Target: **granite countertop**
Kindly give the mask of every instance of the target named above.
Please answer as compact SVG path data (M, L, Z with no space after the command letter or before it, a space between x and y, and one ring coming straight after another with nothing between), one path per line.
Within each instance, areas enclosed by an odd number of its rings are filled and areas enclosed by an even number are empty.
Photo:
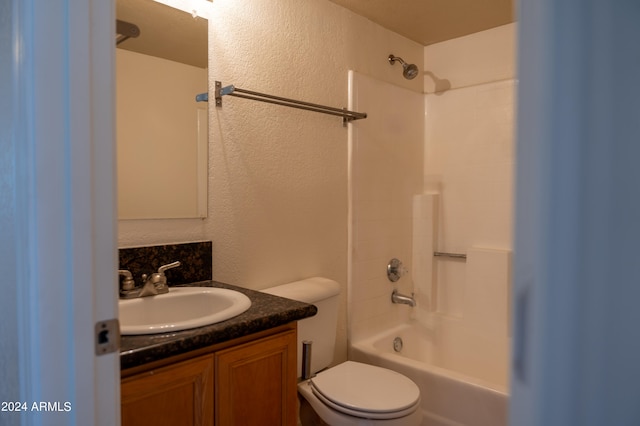
M201 286L226 288L242 292L252 300L252 306L242 314L222 322L197 328L161 334L139 335L125 335L121 336L120 360L121 370L123 370L209 346L262 331L315 315L318 309L313 305L283 298L252 290L213 281L206 281L190 284L194 286Z

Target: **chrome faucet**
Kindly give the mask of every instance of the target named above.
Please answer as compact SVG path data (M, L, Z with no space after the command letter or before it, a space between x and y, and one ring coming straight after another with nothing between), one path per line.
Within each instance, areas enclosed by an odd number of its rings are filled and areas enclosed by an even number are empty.
M167 283L166 275L164 273L166 270L177 267L182 264L178 261L165 265L159 267L157 272L152 273L149 277L146 273L142 275L143 283L142 287L135 287L135 284L131 274L128 270L120 270L117 272L125 277L120 290L120 297L125 299L150 296L167 293L169 290Z
M399 304L406 304L412 307L416 307L416 302L413 296L413 292L411 296L401 295L403 294L398 293L397 289L394 289L392 293L391 298L392 303Z

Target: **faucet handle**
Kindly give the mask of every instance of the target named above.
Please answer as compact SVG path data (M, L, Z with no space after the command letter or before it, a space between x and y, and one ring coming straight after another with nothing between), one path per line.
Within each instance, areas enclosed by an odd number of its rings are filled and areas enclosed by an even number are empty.
M166 270L174 268L179 266L182 264L178 261L165 265L160 266L157 272L153 273L149 276L143 275L143 281L146 282L148 281L154 285L159 293L163 293L168 292L168 288L167 281L166 277L164 273Z
M387 272L388 278L391 282L395 282L399 280L402 276L408 273L409 271L398 258L392 258L387 266Z
M176 261L169 264L163 265L158 268L158 273L160 274L164 274L165 271L169 269L171 269L177 267L181 265L181 263L180 261Z
M124 276L124 278L122 284L122 290L124 291L128 291L133 290L134 286L135 288L135 283L132 276L131 272L127 270L118 270L118 274Z

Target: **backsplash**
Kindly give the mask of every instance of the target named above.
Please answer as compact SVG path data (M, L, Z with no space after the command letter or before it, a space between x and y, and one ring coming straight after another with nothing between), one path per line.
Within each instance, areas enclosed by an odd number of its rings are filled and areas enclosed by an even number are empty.
M119 249L119 269L125 269L130 271L138 285L142 282L141 275L156 272L160 266L177 261L181 261L181 266L165 271L169 285L186 284L195 282L212 280L212 241L203 242L151 246Z

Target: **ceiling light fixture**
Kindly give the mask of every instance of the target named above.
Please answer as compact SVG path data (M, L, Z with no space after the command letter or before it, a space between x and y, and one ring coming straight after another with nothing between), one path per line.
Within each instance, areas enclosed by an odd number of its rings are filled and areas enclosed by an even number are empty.
M174 8L185 12L191 14L195 18L201 17L199 18L209 19L211 10L212 2L207 0L154 0L157 2Z

